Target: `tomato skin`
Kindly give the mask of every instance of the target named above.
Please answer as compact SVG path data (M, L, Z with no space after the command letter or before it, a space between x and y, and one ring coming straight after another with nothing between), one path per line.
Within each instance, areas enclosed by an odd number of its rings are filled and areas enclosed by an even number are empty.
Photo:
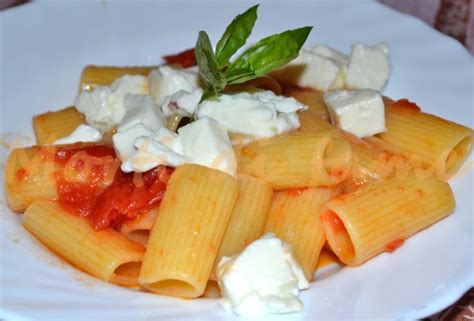
M194 51L194 47L190 49L186 50L177 54L164 56L163 58L167 64L179 64L181 67L186 68L191 67L197 65L196 59Z

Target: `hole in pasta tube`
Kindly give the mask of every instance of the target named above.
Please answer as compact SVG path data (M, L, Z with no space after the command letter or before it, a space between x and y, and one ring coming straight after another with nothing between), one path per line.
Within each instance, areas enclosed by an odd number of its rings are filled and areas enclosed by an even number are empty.
M171 296L189 299L195 298L200 296L204 293L204 288L200 290L198 287L194 286L187 281L176 279L164 279L163 280L151 283L142 283L143 286L149 290L156 293Z
M150 231L149 229L136 229L138 230L134 230L127 233L125 235L129 240L137 242L141 244L146 247L147 246L149 237Z
M355 254L354 247L352 241L348 232L343 222L337 214L331 210L326 210L321 216L321 220L323 229L325 233L327 240L331 248L341 261L346 264L350 264L354 260Z
M469 155L472 148L472 136L467 136L460 140L454 147L447 156L445 162L444 167L445 165L446 178L448 178L455 174L464 162L468 155Z
M109 282L129 287L134 287L138 286L138 277L141 267L142 262L128 262L118 266L115 270Z

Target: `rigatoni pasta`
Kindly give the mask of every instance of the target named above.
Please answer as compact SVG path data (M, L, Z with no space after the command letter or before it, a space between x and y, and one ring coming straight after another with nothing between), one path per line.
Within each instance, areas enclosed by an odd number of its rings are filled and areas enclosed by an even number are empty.
M98 188L104 189L112 183L119 164L116 158L112 157L113 149L107 145L81 144L58 146L37 146L14 149L9 156L5 169L5 179L7 202L12 210L20 212L24 210L35 201L42 200L57 200L60 189L58 182L83 184L90 186L95 179Z
M57 199L57 193L54 174L59 169L59 165L54 161L54 154L50 152L53 148L47 148L36 146L37 147L19 148L12 151L7 161L5 169L5 186L8 205L14 211L19 212L23 211L36 200L53 200Z
M360 190L339 196L325 204L321 214L322 225L330 247L343 263L352 266L358 266L370 258L384 251L392 251L403 243L406 238L438 221L451 213L456 205L450 186L433 175L421 178L413 172L402 178L396 176L378 184L374 184Z
M239 253L249 244L261 236L263 231L272 199L273 191L270 185L256 178L245 175L238 175L239 189L239 194L228 225L221 243L219 249L214 265L213 273L210 278L215 279L214 271L223 255L229 257Z
M58 203L50 201L38 201L29 206L25 212L23 220L24 227L50 249L73 265L90 274L102 280L127 286L138 286L137 278L143 256L145 251L143 246L127 239L119 233L111 229L106 229L99 231L94 230L86 219L69 213L61 207Z
M140 243L146 247L148 243L149 234L158 215L158 208L155 208L147 212L138 216L133 220L127 221L122 225L119 232L129 239L136 242Z
M185 298L194 298L203 294L207 283L223 236L233 210L238 193L238 184L235 178L223 172L196 165L182 165L175 170L168 184L167 190L159 208L159 215L152 229L139 278L140 284L152 292Z
M153 68L156 68L156 66L142 67L126 67L104 66L95 66L91 65L84 68L81 75L79 91L85 90L89 90L93 89L98 86L104 86L112 84L115 80L125 75L138 75L147 76Z
M329 121L330 119L328 111L323 99L324 92L317 90L309 88L302 88L285 85L283 88L283 94L293 97L302 103L308 106L308 110L301 113L310 114L321 119L325 121Z
M188 299L223 296L223 305L236 313L293 312L303 308L297 294L308 287L308 281L333 273L343 265L356 266L385 251L392 252L408 237L450 214L456 206L452 192L445 180L456 172L471 150L473 131L469 128L421 112L417 106L405 100L395 102L380 93L389 75L388 48L383 44L372 46L356 44L350 58L324 45L299 52L312 27L290 30L264 39L234 60L233 55L244 43L254 25L258 6L254 6L233 20L214 50L205 32L200 32L195 48L163 58L166 65L136 67L86 66L83 70L74 107L34 116L33 125L39 146L12 150L5 167L6 196L11 210L24 213L23 222L26 229L51 250L78 268L102 280L155 293ZM288 84L330 89L351 88L355 90L327 92ZM54 146L58 139L67 136L71 144ZM349 80L351 72L358 68L355 82ZM373 68L366 63L373 57L377 61ZM284 65L297 57L295 66ZM80 143L99 139L101 143ZM233 32L236 26L245 32ZM265 75L273 71L276 78ZM329 264L335 269L322 269Z
M321 209L324 203L331 199L335 192L334 188L319 188L315 188L282 190L275 193L273 198L271 207L265 227L265 232L272 232L279 238L292 246L296 257L302 268L307 279L311 281L317 264L320 252L325 242L325 236L321 225L320 218Z
M404 100L400 100L386 105L386 123L387 131L372 137L366 138L366 140L375 145L391 152L401 154L414 161L419 161L423 167L431 168L441 178L445 180L455 174L464 162L472 150L473 133L472 129L420 111L417 106Z
M44 113L33 117L33 127L38 145L46 145L54 143L54 141L69 135L80 125L85 123L84 116L74 107L68 107L57 111Z
M335 135L330 132L320 132L316 133L299 133L277 136L269 139L261 140L246 145L239 151L238 160L239 173L255 176L271 184L275 190L313 186L332 186L341 182L347 177L352 160L352 152L349 143L339 135Z

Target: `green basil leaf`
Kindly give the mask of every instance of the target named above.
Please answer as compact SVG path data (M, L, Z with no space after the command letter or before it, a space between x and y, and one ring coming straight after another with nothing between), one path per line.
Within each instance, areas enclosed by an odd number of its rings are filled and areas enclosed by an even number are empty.
M225 88L226 84L226 80L224 75L217 66L217 63L210 40L206 32L200 30L197 42L195 48L195 54L200 73L203 80L206 85L207 96L212 96L211 93L215 93L213 94L216 95Z
M251 33L257 18L257 12L258 4L257 6L252 7L243 13L235 17L231 24L226 29L216 47L216 55L219 69L220 68L226 67L229 63L230 58L237 52L237 50L243 46Z
M312 29L312 27L304 27L299 29L289 30L279 34L272 35L259 41L241 54L228 68L225 73L228 84L238 84L264 75L276 69L281 67L298 56L300 50Z

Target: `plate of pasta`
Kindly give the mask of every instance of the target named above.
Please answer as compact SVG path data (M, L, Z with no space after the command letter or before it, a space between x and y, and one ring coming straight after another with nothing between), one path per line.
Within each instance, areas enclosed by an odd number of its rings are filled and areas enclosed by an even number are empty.
M61 319L96 320L207 319L225 320L243 316L285 320L322 318L422 318L449 306L473 285L472 151L472 57L460 44L435 32L414 19L395 12L375 2L261 2L133 2L33 3L0 13L0 20L5 29L2 53L0 152L2 183L0 199L0 318L8 320Z

